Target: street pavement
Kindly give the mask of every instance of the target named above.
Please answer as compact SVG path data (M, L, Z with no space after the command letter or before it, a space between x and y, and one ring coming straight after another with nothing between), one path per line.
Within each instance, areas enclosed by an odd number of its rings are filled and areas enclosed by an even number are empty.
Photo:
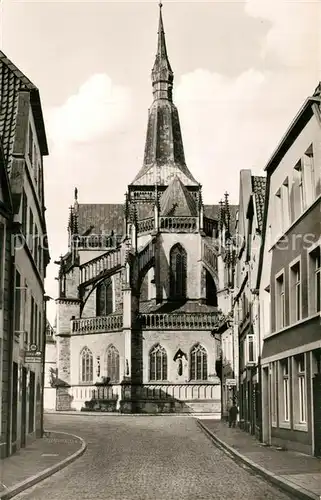
M195 420L189 417L109 416L78 416L46 415L45 428L57 431L65 431L82 437L87 443L87 450L83 455L70 465L27 491L15 497L18 500L43 500L47 498L51 500L171 500L177 498L184 500L242 500L288 500L292 498L264 480L249 468L240 465L223 451L217 448L199 428Z

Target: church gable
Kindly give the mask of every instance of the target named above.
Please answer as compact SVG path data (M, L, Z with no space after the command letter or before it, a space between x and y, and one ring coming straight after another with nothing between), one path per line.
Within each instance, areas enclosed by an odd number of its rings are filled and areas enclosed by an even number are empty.
M187 189L180 180L178 176L176 176L163 194L160 201L160 214L163 216L189 216L196 217L198 214L195 200Z

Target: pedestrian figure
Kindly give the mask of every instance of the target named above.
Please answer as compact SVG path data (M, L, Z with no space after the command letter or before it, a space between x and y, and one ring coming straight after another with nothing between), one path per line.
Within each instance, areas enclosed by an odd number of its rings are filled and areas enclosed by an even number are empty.
M230 409L229 412L229 427L233 427L235 428L238 411L238 409L234 401L233 404Z

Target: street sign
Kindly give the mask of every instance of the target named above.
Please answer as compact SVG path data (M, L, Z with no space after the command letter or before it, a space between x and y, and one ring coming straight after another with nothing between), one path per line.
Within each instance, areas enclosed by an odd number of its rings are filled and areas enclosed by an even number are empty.
M234 379L226 379L225 382L227 386L236 386L236 380Z
M25 351L25 354L24 359L25 363L41 363L42 361L42 355L41 351L38 351L36 346L34 344L31 346L29 351Z

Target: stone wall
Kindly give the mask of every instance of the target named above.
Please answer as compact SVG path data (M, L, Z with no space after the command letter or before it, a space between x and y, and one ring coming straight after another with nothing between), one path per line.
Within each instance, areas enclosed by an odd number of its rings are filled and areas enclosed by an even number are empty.
M166 350L167 356L168 381L174 383L188 383L190 379L189 369L190 351L195 344L200 343L206 349L208 358L208 377L209 381L213 381L219 384L220 382L216 375L216 341L211 335L210 331L143 331L143 383L149 383L149 352L154 345L159 343ZM183 369L182 376L178 374L177 362L172 359L180 348L186 355L187 359L183 358Z

